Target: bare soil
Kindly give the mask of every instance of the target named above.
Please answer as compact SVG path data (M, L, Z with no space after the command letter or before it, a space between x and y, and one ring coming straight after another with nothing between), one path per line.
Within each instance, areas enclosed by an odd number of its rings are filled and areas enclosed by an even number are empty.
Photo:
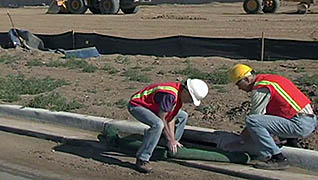
M191 167L181 164L164 161L155 161L151 163L155 171L150 174L146 174L140 173L134 169L135 158L127 155L114 152L102 151L98 149L85 146L77 146L57 143L40 139L23 136L7 133L0 131L0 143L1 147L0 158L1 165L0 172L12 172L31 179L78 180L101 180L105 179L120 180L133 180L138 179L142 180L149 179L159 180L172 179L203 179L226 180L242 180L242 178L235 177Z
M81 15L67 15L63 14L51 15L45 14L47 9L42 7L11 9L0 9L0 32L8 32L11 26L6 14L9 10L17 28L26 29L33 33L42 34L58 34L71 30L78 32L94 32L109 35L130 38L144 38L148 39L176 35L185 35L203 37L241 37L251 38L260 37L263 31L266 38L288 39L316 41L318 37L317 25L318 25L317 7L312 5L310 14L302 15L293 14L296 10L296 3L288 3L283 1L279 12L275 14L248 15L244 13L241 2L237 3L214 3L203 5L171 5L141 6L141 10L136 15L95 15L88 13ZM43 63L47 63L53 60L61 59L61 55L48 53L24 51L20 49L0 49L0 55L10 55L15 56L20 60L12 64L0 64L0 71L2 77L11 74L22 74L28 77L44 77L49 76L55 79L64 79L72 84L53 90L66 97L69 101L76 100L86 106L71 112L115 119L133 120L125 108L118 107L119 100L127 100L135 92L148 84L127 80L123 73L128 69L139 65L149 70L143 72L145 76L151 78L152 82L183 81L187 78L175 72L186 69L188 60L196 68L203 72L212 72L219 69L229 68L235 63L246 63L252 66L257 71L267 71L276 72L293 80L306 74L310 75L317 74L318 63L314 60L308 60L264 62L243 59L236 60L220 57L194 57L186 58L143 56L126 56L130 64L121 64L116 60L120 55L118 54L103 56L86 60L91 64L99 68L95 73L85 73L78 69L42 67L31 67L26 65L30 60L39 59ZM249 95L237 89L233 84L219 85L209 83L210 90L208 97L202 102L207 111L200 111L192 105L186 105L185 109L190 115L188 124L190 125L222 130L240 132L244 126L244 116L249 112ZM317 131L301 142L301 147L318 150L318 135ZM308 87L302 83L298 86L312 99L317 113L317 85ZM117 69L118 73L110 74L100 69L106 64L109 64ZM30 101L35 96L25 95L20 101L12 103L23 105Z

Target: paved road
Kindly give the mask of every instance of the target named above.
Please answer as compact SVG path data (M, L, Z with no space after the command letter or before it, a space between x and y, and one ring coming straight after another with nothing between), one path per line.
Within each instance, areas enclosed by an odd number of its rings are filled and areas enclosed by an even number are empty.
M18 170L14 169L10 169L13 170L9 172L7 171L8 167L1 166L0 169L0 179L4 179L17 180L31 180L35 178L31 177L27 177L16 172Z
M154 179L205 179L212 176L214 180L239 180L243 178L252 179L267 179L311 180L316 179L317 175L316 173L297 168L291 168L287 171L268 171L255 169L248 165L242 165L230 163L222 163L199 161L188 161L173 159L169 161L150 161L156 172L147 175L137 172L134 168L135 159L134 154L110 150L113 148L97 142L97 132L87 131L64 126L50 124L37 121L31 121L2 117L0 115L0 179L13 179L13 178L25 180L31 179L60 180L68 180L72 179L81 180L98 180L107 178L112 179ZM7 176L7 178L1 178L1 176ZM69 143L57 143L62 141L65 142ZM67 121L64 116L64 121Z
M44 174L34 174L24 171L21 170L26 168L22 167L18 167L17 165L10 164L6 162L2 162L0 166L0 179L3 180L33 180L42 179L49 180L53 180L52 178L46 177L46 175ZM57 179L53 179L55 180Z
M2 170L4 169L0 169L0 179L4 179L17 180L32 180L32 178L29 178L18 175L14 173L9 173Z
M137 172L134 168L135 157L133 156L112 151L103 150L92 146L88 146L88 142L95 142L92 140L93 134L76 129L54 126L43 123L37 123L30 121L17 122L16 120L0 117L0 179L21 180L70 180L74 179L79 180L97 180L108 179L123 180L136 179L140 180L147 179L159 180L168 179L195 179L205 179L212 176L214 180L242 180L242 178L231 176L224 174L185 165L166 161L153 161L152 164L156 172L147 175ZM76 144L62 143L44 140L45 137L51 138L57 134L64 137L68 136L77 139L82 139L82 141ZM22 134L36 135L35 131L40 132L38 138L27 136ZM51 134L51 136L43 136L44 132ZM21 131L22 126L27 131ZM14 131L16 133L9 133Z

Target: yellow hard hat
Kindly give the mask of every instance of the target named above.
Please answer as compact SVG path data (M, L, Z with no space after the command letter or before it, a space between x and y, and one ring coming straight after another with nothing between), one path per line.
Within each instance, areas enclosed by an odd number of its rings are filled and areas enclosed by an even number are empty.
M244 64L237 64L233 66L231 70L229 76L230 74L230 79L236 84L238 81L242 79L248 75L249 75L252 70L252 68Z

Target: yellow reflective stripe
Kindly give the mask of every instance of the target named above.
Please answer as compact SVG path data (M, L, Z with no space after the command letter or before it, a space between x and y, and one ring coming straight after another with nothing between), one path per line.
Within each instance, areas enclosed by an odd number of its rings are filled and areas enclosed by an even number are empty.
M177 96L178 94L178 90L176 88L169 86L157 86L157 87L147 90L146 90L141 93L134 95L131 99L141 98L141 97L149 95L153 93L158 90L166 90L174 92Z
M272 82L263 80L258 82L257 83L256 81L255 86L260 85L272 85L277 92L294 108L297 112L301 111L301 109L299 105L290 97L288 93L281 88L279 84Z

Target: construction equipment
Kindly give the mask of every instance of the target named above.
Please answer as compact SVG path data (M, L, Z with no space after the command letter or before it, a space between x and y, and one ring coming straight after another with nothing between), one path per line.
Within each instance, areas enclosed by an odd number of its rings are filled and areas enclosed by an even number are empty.
M279 9L280 5L280 0L244 0L243 7L245 12L249 14L272 13L274 13ZM310 6L310 5L314 3L314 0L285 0L283 1L294 2L299 2L299 4L297 6L297 12L295 13L301 14L305 14L307 13Z
M65 13L78 14L84 14L87 10L88 9L94 14L117 14L120 9L123 13L128 14L132 14L137 13L139 9L138 5L146 3L151 2L151 0L52 0L52 1L47 12L49 14Z

